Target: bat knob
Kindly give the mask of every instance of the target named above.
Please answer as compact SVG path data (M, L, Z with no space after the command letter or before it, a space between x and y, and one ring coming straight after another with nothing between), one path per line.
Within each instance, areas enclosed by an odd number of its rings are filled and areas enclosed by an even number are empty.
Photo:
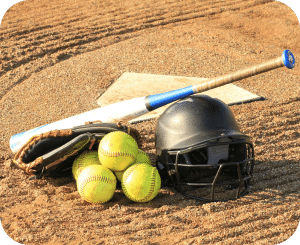
M294 56L290 50L284 50L283 54L282 55L283 61L285 66L290 69L293 69L295 65L295 60Z

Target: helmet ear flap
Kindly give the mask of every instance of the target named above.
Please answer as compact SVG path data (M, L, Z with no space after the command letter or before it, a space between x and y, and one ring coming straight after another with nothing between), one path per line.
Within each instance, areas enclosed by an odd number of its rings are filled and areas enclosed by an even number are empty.
M172 180L173 178L177 178L177 182L178 181L185 179L188 176L190 172L190 168L188 167L178 166L178 171L175 170L176 166L176 162L178 164L184 164L185 166L192 165L192 164L189 158L188 154L182 154L184 155L178 154L176 155L168 155L169 159L169 162L173 163L172 168L170 172Z
M229 147L228 162L240 162L244 161L247 157L247 153L246 144L244 143L241 143L237 144L230 144ZM228 166L223 169L224 173L225 173L237 178L238 176L238 171L236 167L237 166ZM245 171L242 163L241 168L241 174L244 174Z
M168 173L168 172L167 168L161 163L162 162L156 161L156 167L158 171L161 178L161 186L164 187L168 186L172 186L173 184L171 177Z
M247 156L247 153L246 144L242 143L238 144L230 144L229 148L229 152L228 159L230 162L239 162L245 160Z

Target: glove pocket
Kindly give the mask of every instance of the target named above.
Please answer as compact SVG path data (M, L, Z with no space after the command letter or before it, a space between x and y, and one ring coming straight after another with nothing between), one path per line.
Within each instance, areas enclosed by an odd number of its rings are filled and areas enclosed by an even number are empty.
M70 141L56 149L42 156L43 160L43 168L40 170L41 169L36 169L37 171L43 171L45 175L46 174L53 172L55 169L55 173L57 173L63 170L71 169L73 162L75 158L78 153L88 149L93 138L94 138L92 134L88 132L87 132L76 137Z
M33 178L39 178L44 175L51 175L71 168L74 160L76 156L79 152L83 151L89 148L90 142L94 142L94 138L92 134L87 132L74 137L74 135L65 137L43 139L32 147L27 152L17 159L14 159L14 162L28 174L35 175Z

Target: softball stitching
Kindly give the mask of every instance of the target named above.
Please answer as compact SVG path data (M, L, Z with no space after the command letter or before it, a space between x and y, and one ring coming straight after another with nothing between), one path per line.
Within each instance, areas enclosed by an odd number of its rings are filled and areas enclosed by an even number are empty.
M116 151L105 151L102 147L100 148L99 149L100 153L101 153L106 156L111 157L115 157L122 156L131 157L129 158L134 159L137 157L134 155L126 152ZM134 143L136 143L134 139L129 135L124 132L119 131L120 134L124 134L129 140L134 141Z
M115 151L117 152L112 152L106 151L102 148L99 149L100 153L101 153L106 156L111 157L125 156L129 157L133 159L135 159L135 156L132 154L125 152Z
M155 167L152 171L151 179L150 188L148 195L143 199L140 201L144 201L146 200L151 196L154 191L155 185L156 174L156 170Z
M126 189L124 184L123 183L127 181L127 178L139 164L136 164L132 166L129 170L130 171L126 171L126 176L123 176L122 187L124 188L122 188L126 195L131 196L127 191L127 189Z
M88 199L84 194L84 189L85 185L91 181L99 181L104 182L109 184L113 184L116 183L116 180L107 178L108 177L102 176L97 175L95 176L91 176L85 179L81 184L79 190L80 195L86 199L86 200ZM103 202L107 202L109 200L103 200L105 201L101 201Z
M156 171L155 167L152 171L151 178L150 189L148 194L147 195L147 196L140 200L136 200L138 199L132 197L133 200L138 202L142 202L146 200L151 196L154 191L155 187ZM125 179L122 180L125 182L126 182L127 178L139 164L134 164L136 165L132 165L135 167L131 167L131 168L127 175ZM132 196L128 194L130 193L128 193L126 188L123 188L123 190L127 195ZM124 176L123 177L124 179Z

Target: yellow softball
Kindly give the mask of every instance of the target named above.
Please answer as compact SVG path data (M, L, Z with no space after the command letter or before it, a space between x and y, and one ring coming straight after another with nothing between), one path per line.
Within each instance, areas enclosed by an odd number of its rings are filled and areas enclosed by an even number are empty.
M78 176L77 183L77 188L80 195L85 201L95 204L98 204L108 202L113 196L116 189L116 185L117 181L112 171L105 167L101 165L90 165L83 169Z
M146 163L150 165L151 165L151 161L148 155L143 151L139 149L138 148L138 153L136 159L137 160L130 165L131 167L133 164L140 163ZM121 182L123 177L123 175L126 170L126 169L123 171L114 171L114 173L117 179Z
M154 167L146 163L138 163L129 167L124 173L123 178L121 183L122 185L122 189L125 195L131 200L137 202L147 202L153 199L158 193L161 187L161 179L157 169Z
M135 163L146 163L150 165L152 165L151 161L147 153L146 153L140 149L138 149L138 152L137 157Z
M138 147L137 143L133 137L121 131L116 131L106 134L102 139L99 144L98 153L99 159L102 165L114 171L123 171L131 165L136 159L138 151Z
M75 179L76 181L78 177L78 175L86 166L93 165L95 164L99 165L101 164L98 157L98 152L96 151L90 151L88 150L81 153L81 154L77 156L73 163L72 168L72 172Z

